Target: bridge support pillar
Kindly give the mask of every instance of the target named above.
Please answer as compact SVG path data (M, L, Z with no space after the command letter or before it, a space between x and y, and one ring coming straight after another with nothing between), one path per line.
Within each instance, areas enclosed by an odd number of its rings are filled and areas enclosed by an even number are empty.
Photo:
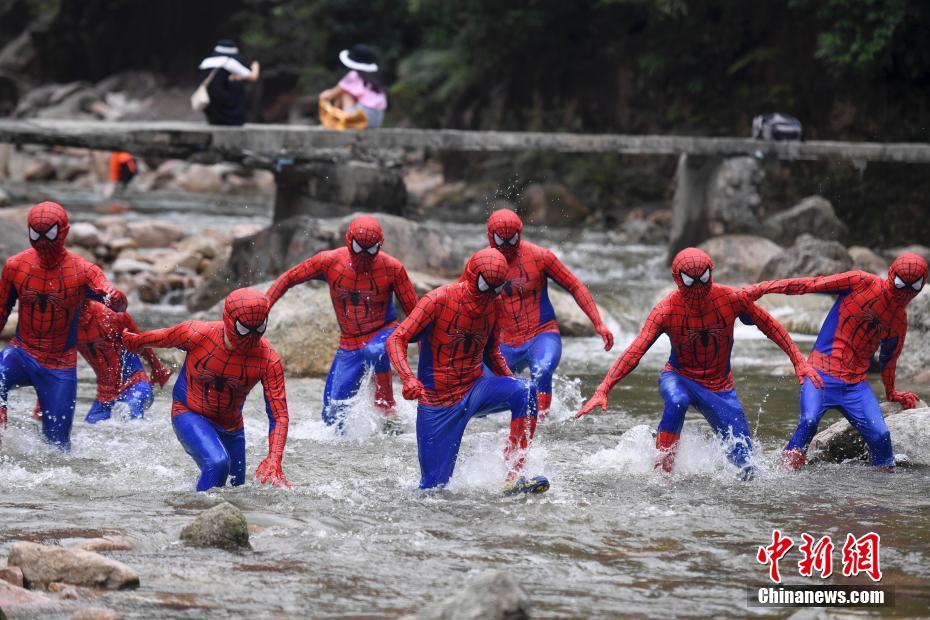
M296 215L309 215L317 217L338 217L357 211L384 212L403 216L407 201L407 194L401 167L384 167L371 163L356 161L339 163L318 163L299 165L279 165L275 171L276 191L274 206L273 221L278 222Z
M720 156L690 156L682 153L679 157L676 175L677 183L673 201L673 215L667 259L669 264L677 252L684 248L700 244L709 237L709 221L708 204L709 184L715 172L723 160Z

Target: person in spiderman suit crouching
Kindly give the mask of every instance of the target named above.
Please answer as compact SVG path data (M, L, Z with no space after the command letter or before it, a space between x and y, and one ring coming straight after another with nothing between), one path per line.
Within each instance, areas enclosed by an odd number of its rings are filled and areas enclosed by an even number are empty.
M244 423L242 412L246 397L258 382L262 382L269 421L269 453L256 470L256 476L261 482L290 487L282 471L282 462L288 430L288 419L283 368L279 355L262 336L266 329L269 304L266 296L258 290L245 288L233 291L225 300L223 320L215 322L188 321L173 327L136 334L126 331L122 339L129 350L139 351L146 347L178 348L188 352L173 390L172 422L176 435L187 453L195 460L201 471L196 491L224 486L231 475L233 486L244 484L246 469Z
M730 445L729 459L741 470L741 478L748 479L755 475L751 460L751 445L749 429L742 406L733 387L730 359L736 320L755 325L784 351L792 361L799 383L808 380L822 388L823 383L820 377L807 363L783 327L766 312L754 304L744 291L714 283L712 279L713 262L707 254L697 248L686 248L676 255L672 264L672 272L677 288L652 309L641 332L615 362L591 398L575 416L580 417L598 408L606 412L609 393L613 386L635 368L644 354L664 332L669 338L672 346L670 358L658 382L665 406L656 441L661 457L656 466L671 471L686 411L693 405L705 417L715 433Z
M149 363L152 373L151 379L144 369L139 356L125 350L122 339L123 331L139 332L138 328L129 312L116 312L95 301L85 300L80 312L77 350L94 371L97 381L97 396L85 418L85 422L91 424L109 419L114 411L128 419L141 419L154 400L152 379L163 387L170 376L170 370L164 366L151 349L143 349L141 354ZM37 402L33 417L41 420L41 405Z
M408 315L417 303L417 295L403 265L397 259L382 251L384 236L380 223L374 217L363 215L352 220L345 235L346 247L319 253L282 274L266 292L272 306L292 287L312 279L327 281L340 330L340 341L324 389L322 417L325 423L342 429L345 415L344 403L357 393L366 370L374 368L375 405L383 411L390 430L395 419L391 366L385 351L385 342L397 325L394 298L395 294Z
M14 305L18 302L19 319L15 336L0 355L0 426L6 423L8 393L12 388L32 385L42 406L41 426L46 440L69 450L77 387L76 366L77 359L76 346L80 309L86 298L99 300L117 312L125 311L127 304L126 296L109 282L98 267L65 249L65 242L69 229L69 215L59 204L44 202L32 207L26 219L31 248L7 259L0 274L0 330L4 326Z
M894 472L895 462L890 435L879 405L866 377L872 356L880 348L879 363L887 400L900 403L904 409L915 408L918 398L914 393L895 390L896 363L903 346L908 324L906 306L923 288L929 275L926 259L912 253L903 253L890 265L887 280L862 271L852 271L830 276L794 278L765 282L744 289L752 300L769 293L796 295L814 292L839 295L822 326L808 359L822 381L805 381L801 391L799 424L785 448L785 460L792 468L799 469L805 464L807 449L825 412L832 408L838 409L865 440L870 450L872 464L888 472Z
M552 378L561 358L562 344L555 312L548 296L548 282L550 278L570 293L590 320L603 341L605 350L610 351L614 341L612 333L604 323L591 294L581 281L550 251L521 239L523 224L518 215L509 209L500 209L491 214L487 223L487 234L490 246L502 252L508 261L508 278L501 299L503 310L500 314L501 352L511 370L517 374L527 367L538 392L540 420L547 415L552 400Z
M505 488L508 493L543 492L549 488L548 480L541 476L529 479L520 476L537 421L537 395L535 386L514 378L499 349L498 317L501 310L497 299L506 284L507 264L505 257L496 249L484 248L469 259L464 280L443 286L425 295L387 341L387 352L403 383L403 397L409 400L419 400L417 415L417 437L422 489L445 485L451 478L465 428L470 419L508 410L512 413L510 431L505 456L509 470ZM407 361L407 345L418 337L420 346L418 374L414 375ZM483 363L488 365L496 376L483 376Z

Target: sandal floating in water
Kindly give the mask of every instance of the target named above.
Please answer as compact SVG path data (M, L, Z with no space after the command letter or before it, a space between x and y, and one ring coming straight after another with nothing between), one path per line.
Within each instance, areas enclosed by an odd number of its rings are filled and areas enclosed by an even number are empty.
M521 494L540 494L546 492L550 486L548 479L544 476L538 476L528 479L522 476L506 485L504 491L504 496L511 496Z

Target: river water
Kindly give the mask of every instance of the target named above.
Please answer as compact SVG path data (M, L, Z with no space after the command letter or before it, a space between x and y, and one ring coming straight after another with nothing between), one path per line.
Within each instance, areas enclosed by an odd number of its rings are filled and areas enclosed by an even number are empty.
M880 532L883 583L896 586L895 614L926 616L930 599L930 469L920 464L888 476L859 463L810 467L801 472L785 472L775 463L797 417L797 386L784 355L751 327L738 327L733 362L737 386L751 425L760 474L754 481L741 483L700 416L690 412L674 474L655 472L652 431L662 411L655 381L669 350L663 337L637 370L614 390L610 411L575 422L569 419L623 347L661 289L668 285L660 247L623 247L601 232L584 236L538 231L593 287L616 319L617 349L605 354L596 339L568 339L557 382L553 416L541 425L528 462L529 472L547 474L553 485L543 496L505 498L500 495L507 421L503 415L475 421L468 427L454 478L445 492L419 493L413 404L400 404L406 430L399 437L382 435L365 391L352 407L347 437L336 437L320 420L322 379L291 379L287 382L291 429L284 465L293 490L264 488L254 482L199 495L192 490L197 470L175 439L170 425L168 392L161 392L144 422L75 425L72 453L63 454L41 443L28 417L33 396L25 390L14 392L0 456L0 553L18 539L67 544L75 538L112 534L127 535L136 546L131 551L108 554L140 572L141 588L67 604L109 606L130 618L315 617L394 618L454 593L472 576L490 568L509 571L523 583L538 617L701 616L791 615L792 611L747 607L747 587L765 585L768 570L754 560L758 546L770 543L773 527L799 540L801 532L834 537L836 567L846 533ZM198 513L224 499L240 507L254 529L251 553L189 549L177 541L180 529ZM267 421L258 392L244 407L250 473L265 454ZM95 394L89 371L82 366L78 410L82 416ZM781 564L788 583L815 583L797 576L795 548ZM915 462L930 462L930 455L904 441L901 445ZM151 311L145 321L170 320L170 314ZM479 226L457 230L481 237Z

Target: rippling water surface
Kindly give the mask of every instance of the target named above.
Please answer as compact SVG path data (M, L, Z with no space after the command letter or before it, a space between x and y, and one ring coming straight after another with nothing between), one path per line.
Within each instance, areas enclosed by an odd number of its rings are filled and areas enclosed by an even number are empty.
M110 606L130 618L319 617L396 617L453 593L472 574L491 568L510 571L525 585L539 617L791 615L784 611L747 608L745 586L763 584L766 572L754 559L757 546L769 542L774 527L793 536L881 532L884 581L897 587L897 614L926 616L930 599L930 499L930 469L918 464L889 477L861 464L827 465L789 473L776 466L776 458L796 419L797 387L784 355L751 328L739 328L734 354L737 387L752 427L760 473L754 482L741 483L700 416L689 412L675 474L655 472L652 431L662 411L655 381L669 349L661 339L637 371L613 391L611 411L574 422L569 419L623 346L633 338L633 327L665 284L659 248L618 249L603 235L581 239L560 239L562 255L592 282L619 322L618 350L605 354L595 339L568 340L557 384L554 415L542 425L528 462L530 473L545 473L552 481L552 490L543 496L507 498L500 496L507 420L498 415L469 424L454 478L445 492L419 493L413 404L401 404L406 432L396 437L382 435L364 392L352 407L348 436L338 439L320 420L322 379L289 379L287 387L292 422L284 469L295 487L289 491L249 484L198 495L192 489L197 470L175 439L170 425L168 392L161 392L145 422L75 425L73 452L65 455L42 444L28 418L33 396L25 390L14 392L0 456L0 552L21 539L52 542L109 533L125 534L136 544L132 551L109 554L140 571L142 588L79 603ZM239 554L187 548L178 542L178 532L198 511L225 499L242 508L253 527L253 551ZM254 393L245 408L250 474L265 454L267 422L259 393ZM78 410L82 417L94 394L87 368L82 373ZM919 464L930 460L904 438L896 445ZM795 558L783 561L783 573L793 575Z

